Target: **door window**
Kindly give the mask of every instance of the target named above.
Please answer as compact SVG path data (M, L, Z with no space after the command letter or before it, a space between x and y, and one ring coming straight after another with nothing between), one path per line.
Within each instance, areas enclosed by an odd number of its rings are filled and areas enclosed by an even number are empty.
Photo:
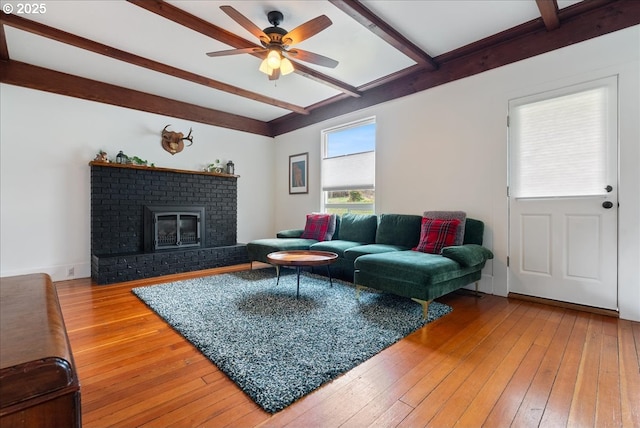
M615 143L616 134L615 99L616 78L608 78L554 92L518 100L512 103L509 116L511 140L518 143L511 145L511 195L520 198L600 195L605 193L605 186L609 181L609 168L614 159L609 159L609 143Z

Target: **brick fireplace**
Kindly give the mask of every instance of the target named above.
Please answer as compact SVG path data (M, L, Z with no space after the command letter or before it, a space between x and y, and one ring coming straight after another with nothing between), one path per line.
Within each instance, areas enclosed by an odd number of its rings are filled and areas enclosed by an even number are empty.
M91 162L91 242L92 278L99 284L107 284L244 263L248 262L246 245L237 243L237 176L211 173L95 162ZM188 232L183 232L183 239L176 239L172 245L151 245L153 232L158 230L158 226L152 222L159 218L166 226L171 215L175 215L178 233L189 225L200 234L197 238L184 239ZM158 212L160 216L150 217L149 212ZM180 224L186 225L181 229Z

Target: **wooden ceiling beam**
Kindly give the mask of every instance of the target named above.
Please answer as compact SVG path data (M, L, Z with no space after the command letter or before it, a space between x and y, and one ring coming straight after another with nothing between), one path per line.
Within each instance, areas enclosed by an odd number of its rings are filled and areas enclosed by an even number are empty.
M114 85L80 77L20 62L10 60L0 62L0 82L58 94L163 115L206 124L266 136L272 136L269 124L261 121L213 109L203 107Z
M557 0L536 0L536 3L541 15L543 21L547 30L550 31L557 29L560 25Z
M357 0L328 0L335 6L388 43L395 48L427 69L432 70L436 70L438 66L437 62L424 51L379 17Z
M0 61L7 61L9 60L9 56L8 47L6 40L6 35L4 29L4 25L0 24Z
M436 57L435 60L439 63L449 62L455 59L463 57L483 49L488 49L494 46L499 45L530 34L540 29L540 19L536 19L531 21L495 34L483 39L457 49L445 53ZM589 0L574 4L559 11L559 17L561 21L573 18L589 11L598 9L618 0Z
M169 3L159 0L126 0L130 3L197 32L235 48L262 48L262 46L249 41L238 36L222 28L203 19L189 13Z
M251 42L226 30L161 0L127 0L128 2L202 34L212 38L235 48L249 48L251 47L262 48L262 46ZM347 94L353 97L359 97L360 95L356 88L338 80L325 75L310 68L296 62L294 72L300 75L329 86L339 91ZM264 59L261 54L251 54L260 59Z
M317 108L309 107L312 114L305 116L290 114L269 122L275 136L289 132L335 117L418 92L506 65L636 25L640 25L640 1L618 0L594 0L588 4L593 8L586 11L581 2L575 5L580 8L580 13L576 13L572 6L564 13L559 14L563 25L551 32L547 31L540 19L521 25L529 31L525 34L519 26L505 32L500 37L501 43L488 44L483 40L463 48L464 55L457 53L447 53L435 59L440 66L438 70L430 72L419 70L400 79L377 86L364 92L362 97L357 99L337 99L332 103L327 103ZM508 33L517 34L517 37L511 37Z
M155 71L225 92L281 108L301 114L309 114L305 108L283 101L220 82L201 75L196 74L126 52L52 27L14 15L7 15L2 13L0 20L2 24L9 25L15 28L35 34L70 45Z

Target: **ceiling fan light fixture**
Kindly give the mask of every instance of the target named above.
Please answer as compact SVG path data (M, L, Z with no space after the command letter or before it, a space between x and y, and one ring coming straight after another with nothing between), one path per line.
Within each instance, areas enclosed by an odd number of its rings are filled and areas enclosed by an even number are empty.
M273 72L273 68L269 66L267 57L261 63L259 68L259 72L260 71L270 76L271 76Z
M268 54L266 60L270 68L275 69L280 68L281 62L282 62L282 58L280 52L276 49L271 49Z
M286 75L291 73L295 70L294 69L293 65L289 59L285 57L283 57L281 61L280 68L281 73L282 75Z

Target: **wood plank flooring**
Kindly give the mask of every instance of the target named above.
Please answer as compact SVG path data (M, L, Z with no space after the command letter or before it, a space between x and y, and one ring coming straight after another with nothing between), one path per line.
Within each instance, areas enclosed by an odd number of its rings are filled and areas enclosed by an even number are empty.
M455 308L452 313L432 323L273 416L265 412L200 353L130 292L133 287L186 278L199 273L103 286L92 285L88 278L62 282L56 284L81 383L83 426L88 427L394 427L507 427L640 427L640 324L605 316L488 295L478 298L456 292L438 300ZM209 271L208 274L247 269L248 265Z

